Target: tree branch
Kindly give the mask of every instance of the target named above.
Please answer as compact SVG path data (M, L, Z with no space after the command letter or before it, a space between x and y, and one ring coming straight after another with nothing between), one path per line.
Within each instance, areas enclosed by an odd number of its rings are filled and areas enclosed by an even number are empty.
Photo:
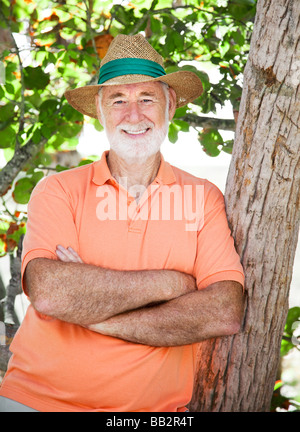
M236 126L236 122L232 119L222 119L210 117L201 117L194 114L187 114L179 119L188 122L192 127L196 128L200 127L201 128L212 128L235 132Z
M84 3L86 7L86 17L87 33L90 34L91 39L93 48L96 55L99 60L98 52L96 46L94 35L94 32L92 28L91 21L91 10L90 8L91 4L86 0L84 0Z
M17 149L16 150L12 158L1 171L0 176L0 195L4 195L7 191L15 178L18 174L33 157L40 151L47 141L44 137L37 145L31 140L25 145Z
M5 324L10 325L19 325L15 311L14 307L15 299L17 295L22 293L21 276L21 260L22 246L24 235L22 235L19 241L16 256L10 255L10 269L11 277L9 283L7 287L6 292L7 293L4 305L4 320Z

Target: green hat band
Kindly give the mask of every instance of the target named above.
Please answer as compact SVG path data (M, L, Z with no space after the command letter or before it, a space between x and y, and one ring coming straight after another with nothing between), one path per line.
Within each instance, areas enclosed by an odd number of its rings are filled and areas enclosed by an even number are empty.
M111 79L119 76L133 74L146 75L155 78L166 75L165 71L163 67L157 63L153 61L139 58L121 58L105 63L100 69L100 74L98 84L102 84Z

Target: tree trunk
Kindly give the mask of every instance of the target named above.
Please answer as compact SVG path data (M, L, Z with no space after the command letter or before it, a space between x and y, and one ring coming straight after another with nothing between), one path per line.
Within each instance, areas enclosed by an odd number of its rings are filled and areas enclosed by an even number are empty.
M300 98L300 0L258 0L256 18L249 56L244 75L244 86L231 164L227 180L225 196L228 219L246 275L246 302L243 328L239 335L207 341L200 345L194 394L190 407L191 411L261 412L269 410L280 354L280 344L288 308L288 300L293 264L299 231L300 203L300 136L299 132Z

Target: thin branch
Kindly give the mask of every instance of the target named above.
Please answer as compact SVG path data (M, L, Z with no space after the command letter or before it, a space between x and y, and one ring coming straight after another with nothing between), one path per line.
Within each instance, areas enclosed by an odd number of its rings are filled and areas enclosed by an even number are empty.
M9 215L12 220L17 221L17 219L14 214L11 213L6 204L4 197L3 196L1 197L2 201L2 205L4 208L5 213Z
M197 128L214 128L234 132L236 128L236 124L234 120L230 119L224 119L209 117L204 117L198 116L194 114L187 114L179 119L188 122L192 127Z
M86 13L87 17L86 21L88 33L89 33L92 39L92 45L96 55L98 58L99 60L99 58L98 54L94 37L94 32L91 25L91 15L90 6L88 2L88 0L84 0L84 3L86 7Z
M148 12L153 12L154 14L169 13L170 13L175 10L180 9L197 9L197 11L206 13L220 18L220 13L215 11L209 10L193 5L179 5L181 6L169 7L168 7L151 11ZM222 19L230 18L233 22L237 22L245 26L246 24L242 21L237 19L232 16L228 15L222 15Z

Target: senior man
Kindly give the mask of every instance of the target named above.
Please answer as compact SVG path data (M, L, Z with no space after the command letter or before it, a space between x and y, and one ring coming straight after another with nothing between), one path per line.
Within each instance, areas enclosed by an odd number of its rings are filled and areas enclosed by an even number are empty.
M185 411L192 394L197 344L207 338L230 335L239 332L243 307L243 272L226 219L223 196L214 185L171 166L161 157L160 148L176 108L194 100L202 93L202 86L198 77L189 71L165 74L161 57L141 35L129 36L119 35L114 40L101 64L99 85L78 88L65 93L69 103L82 113L98 119L105 128L111 148L97 162L48 177L38 184L32 194L28 209L28 225L24 243L22 267L23 287L31 302L23 322L11 346L13 354L0 391L2 410L73 411L141 411L168 412Z

